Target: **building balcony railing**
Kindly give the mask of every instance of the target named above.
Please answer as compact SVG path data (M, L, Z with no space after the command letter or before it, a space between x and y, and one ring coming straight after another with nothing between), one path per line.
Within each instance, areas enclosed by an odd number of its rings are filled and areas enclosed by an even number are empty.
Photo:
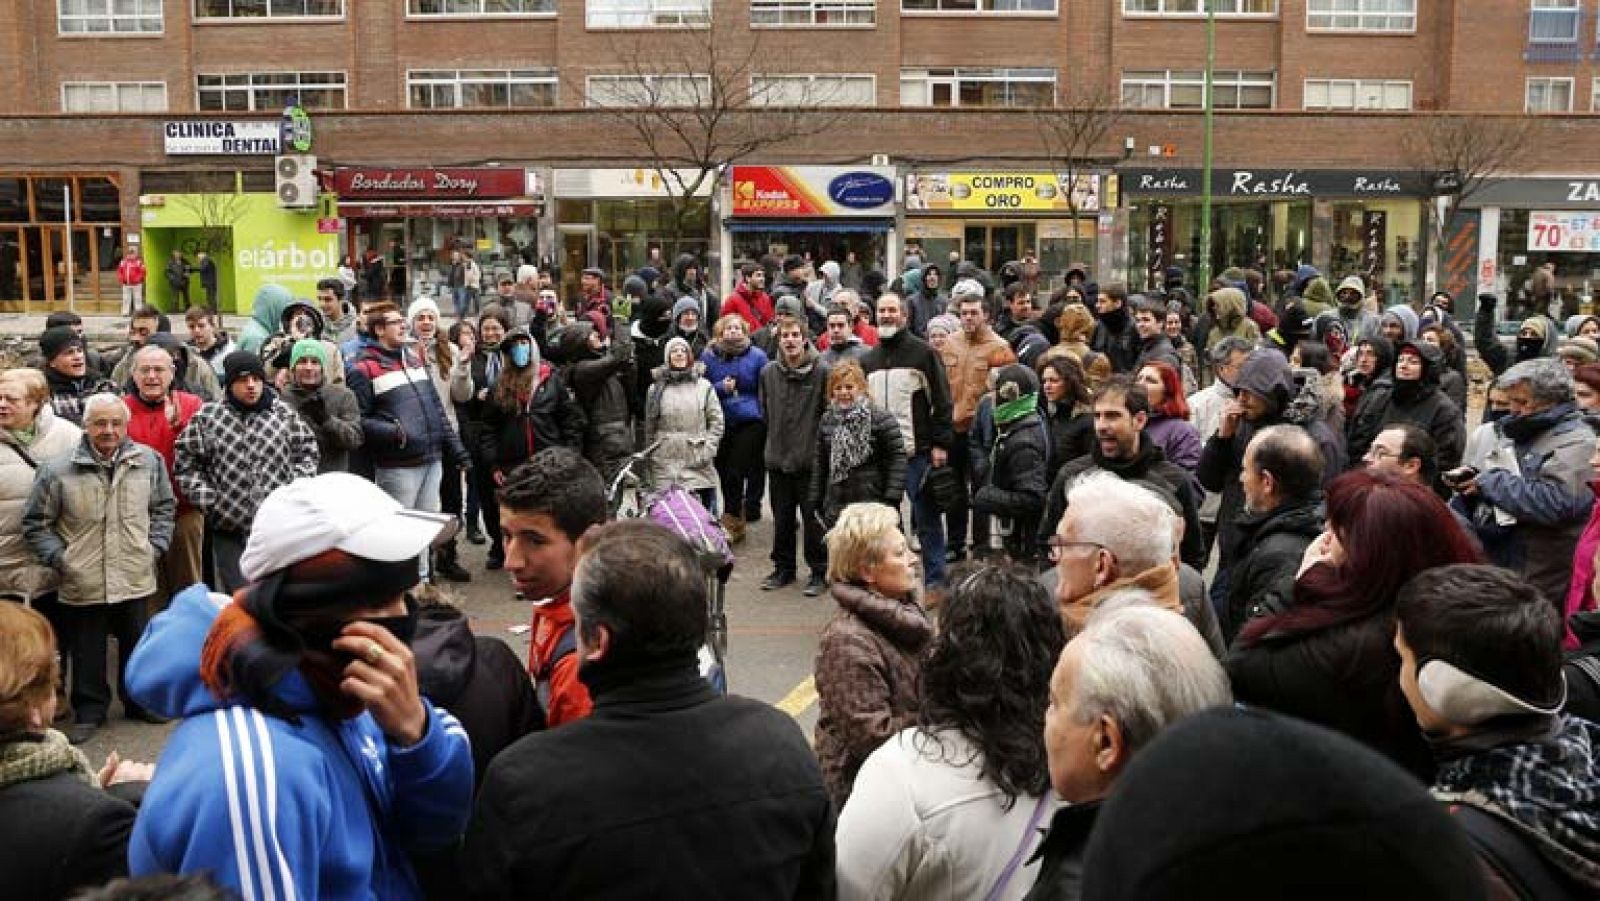
M1528 15L1527 44L1523 55L1526 61L1538 63L1576 62L1584 59L1585 49L1580 37L1585 33L1584 15L1580 9L1539 9L1530 11Z

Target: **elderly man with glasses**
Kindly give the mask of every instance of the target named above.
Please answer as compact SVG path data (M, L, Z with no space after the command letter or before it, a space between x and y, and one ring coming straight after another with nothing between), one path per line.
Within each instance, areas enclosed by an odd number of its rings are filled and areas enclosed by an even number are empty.
M365 315L370 342L363 345L350 371L349 386L355 393L361 409L364 449L373 463L375 483L405 508L438 512L439 492L445 465L464 471L470 464L465 447L449 421L428 372L415 352L406 345L406 318L394 304L385 302L371 306ZM431 576L427 554L418 560L424 582Z

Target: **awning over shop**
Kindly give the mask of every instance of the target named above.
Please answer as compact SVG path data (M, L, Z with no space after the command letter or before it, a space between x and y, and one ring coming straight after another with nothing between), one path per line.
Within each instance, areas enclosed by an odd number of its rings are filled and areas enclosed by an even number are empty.
M542 214L542 204L532 201L506 201L502 202L468 203L450 202L380 203L340 202L339 214L345 218L358 219L422 217L447 218L514 217L536 217Z
M727 228L732 232L801 232L824 233L875 233L888 231L894 227L893 219L817 219L795 220L769 219L727 220Z

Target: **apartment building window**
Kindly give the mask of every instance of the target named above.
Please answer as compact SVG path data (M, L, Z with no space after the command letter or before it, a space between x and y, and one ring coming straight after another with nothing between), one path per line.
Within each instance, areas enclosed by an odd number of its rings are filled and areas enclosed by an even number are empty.
M195 0L195 18L200 19L307 18L343 18L343 0Z
M1123 0L1123 14L1128 15L1149 15L1198 16L1206 13L1204 0ZM1277 0L1212 0L1217 16L1273 15L1277 13Z
M1600 76L1593 79L1591 86L1591 112L1600 112Z
M989 13L1053 14L1057 12L1057 0L901 0L901 12L914 12L978 14Z
M160 34L163 30L162 0L58 0L58 30L60 34Z
M415 17L484 17L550 15L556 13L556 0L407 0L407 15Z
M428 70L407 72L408 107L418 109L490 109L552 107L557 103L558 78L554 69L535 69L531 70Z
M825 106L868 107L876 106L876 91L875 76L868 74L834 75L785 74L781 75L756 75L752 77L750 104L760 106L818 107Z
M703 105L711 99L712 87L709 75L680 74L642 75L603 75L589 76L586 83L587 102L589 106L693 107Z
M751 23L753 27L869 27L875 24L876 0L751 0Z
M1526 113L1560 113L1573 111L1574 78L1528 78L1526 84Z
M144 112L165 112L167 108L167 90L164 82L63 82L61 94L62 111L68 113Z
M298 99L299 104L309 110L331 110L347 108L346 75L342 72L265 72L204 75L197 76L197 98L199 111L280 111Z
M1306 79L1304 83L1304 108L1308 110L1410 110L1412 106L1412 82L1399 80L1316 79Z
M1579 35L1581 10L1579 0L1532 0L1529 21L1529 42L1534 43L1576 43Z
M901 72L901 105L909 107L1029 107L1050 106L1054 104L1056 75L1053 69L1012 68L1008 69L906 69Z
M711 0L587 0L586 13L586 26L592 29L628 29L670 27L709 27L711 15Z
M1203 107L1205 79L1203 70L1124 71L1121 81L1123 106L1130 108L1198 109ZM1275 104L1275 73L1270 71L1216 70L1214 74L1214 107L1224 109L1271 109Z
M1367 31L1388 32L1413 32L1416 25L1416 0L1307 0L1307 30Z

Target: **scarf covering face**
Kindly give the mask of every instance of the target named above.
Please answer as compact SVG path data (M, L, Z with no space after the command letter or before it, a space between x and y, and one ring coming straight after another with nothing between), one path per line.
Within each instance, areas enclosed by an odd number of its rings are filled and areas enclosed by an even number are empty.
M86 756L70 744L61 732L51 729L40 735L28 735L0 744L0 788L50 777L62 772L68 772L90 785L95 785L95 774Z
M1000 404L994 408L994 419L996 424L1001 426L1009 424L1029 414L1037 411L1039 404L1038 394L1026 394L1009 401Z
M740 333L736 336L726 334L718 340L717 345L719 353L726 357L737 357L743 355L751 346L751 342L747 334Z
M824 425L834 428L830 453L830 484L843 483L871 454L871 410L867 398L862 395L848 408L830 407L824 416Z
M1550 739L1508 744L1442 762L1432 792L1443 801L1464 803L1497 815L1526 837L1545 860L1591 892L1600 893L1600 726L1575 717L1563 717Z

